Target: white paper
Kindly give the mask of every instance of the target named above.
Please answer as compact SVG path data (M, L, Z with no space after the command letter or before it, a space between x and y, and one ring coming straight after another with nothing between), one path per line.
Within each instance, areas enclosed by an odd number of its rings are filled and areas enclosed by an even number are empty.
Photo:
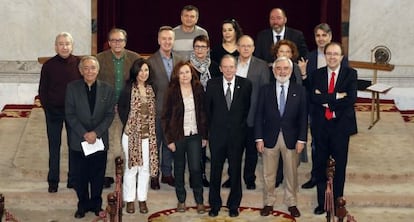
M89 144L89 143L85 141L81 142L82 148L85 155L86 156L87 156L94 153L99 151L103 151L105 147L104 148L103 140L101 138L97 138L94 144Z

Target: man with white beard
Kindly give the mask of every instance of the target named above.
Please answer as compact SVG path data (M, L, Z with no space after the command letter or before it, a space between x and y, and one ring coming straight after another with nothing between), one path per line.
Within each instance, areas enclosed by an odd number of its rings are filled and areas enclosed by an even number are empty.
M262 155L263 161L264 191L263 189L264 201L264 206L260 213L263 216L268 216L273 210L273 206L276 202L275 183L280 154L283 160L283 169L285 177L285 202L291 215L295 217L300 217L300 212L297 207L297 191L298 187L297 170L299 155L302 151L307 140L307 114L306 93L305 88L289 80L293 70L293 63L288 57L279 57L274 62L272 66L276 82L270 83L262 87L258 99L258 103L255 119L255 138L257 151Z

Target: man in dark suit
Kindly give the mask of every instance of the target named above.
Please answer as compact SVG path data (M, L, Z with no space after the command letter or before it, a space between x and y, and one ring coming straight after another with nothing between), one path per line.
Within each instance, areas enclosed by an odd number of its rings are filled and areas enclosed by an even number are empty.
M256 48L254 54L255 56L264 60L271 66L271 65L275 59L271 51L272 46L279 40L284 39L290 40L295 43L298 49L299 53L299 58L307 56L308 51L304 36L302 32L300 31L286 26L287 20L286 14L283 9L277 8L273 8L270 13L269 20L270 28L263 30L257 35L256 42Z
M293 63L288 57L278 57L273 64L273 72L275 76L276 82L265 85L260 92L256 114L255 123L255 132L256 144L258 152L262 154L263 160L263 165L264 187L263 193L264 197L264 207L260 213L263 216L267 216L272 212L274 204L276 200L275 189L275 183L277 170L279 163L279 155L283 160L283 168L285 179L285 201L291 215L298 218L301 214L297 208L297 196L296 198L298 180L297 177L297 168L300 154L304 148L307 138L307 127L306 92L305 88L293 82L288 81L293 71Z
M304 57L300 60L306 63L306 73L301 75L305 75L306 81L311 82L311 77L312 79L311 73L320 68L326 66L326 60L324 52L324 49L327 44L331 42L332 38L332 33L331 29L328 24L322 23L315 26L314 31L314 35L315 41L317 45L317 49L314 50L308 53L305 60ZM300 187L307 189L313 188L316 184L316 179L315 175L314 162L312 162L311 178ZM348 60L345 55L341 62L341 67L348 67ZM315 151L314 138L312 138L312 151L311 153L313 161L315 157ZM309 113L313 109L309 106ZM310 124L312 124L312 120L310 120Z
M161 115L163 111L164 94L168 88L173 67L180 61L183 60L178 54L172 51L174 43L174 38L175 34L171 26L161 26L158 32L158 43L160 47L159 50L149 57L148 61L152 67L153 86L156 97L156 127L157 145L161 159L160 163L162 167L160 167L162 175L161 182L174 187L175 185L175 180L172 173L173 154L166 144L161 124ZM155 190L160 189L159 181L159 177L153 177L151 180L151 188Z
M85 212L92 211L97 217L102 207L102 194L107 158L107 153L109 146L108 130L113 120L114 116L115 96L113 88L107 83L97 80L97 76L99 71L99 62L94 56L86 56L81 59L79 66L83 79L74 81L68 84L66 93L65 106L66 119L72 130L69 136L69 146L73 162L73 169L74 187L76 191L78 199L77 210L75 214L75 218L81 218L85 216ZM99 150L88 154L88 148L84 148L81 143L85 142L90 145L97 145L102 138L103 150Z
M241 164L245 138L247 129L246 119L249 111L252 86L251 82L247 79L236 76L236 59L230 55L224 55L221 61L220 69L223 74L223 78L215 78L208 81L206 92L206 101L207 113L209 121L209 140L211 156L211 165L209 202L211 209L208 216L216 217L222 205L222 200L220 194L221 179L224 161L227 156L231 175L230 188L230 193L227 202L230 217L235 217L239 215L238 209L242 198L241 177Z
M253 56L254 47L254 41L249 35L242 35L237 42L237 50L239 51L239 55L237 65L237 76L249 79L252 84L251 103L249 113L247 119L247 124L248 128L245 143L245 156L244 173L243 178L247 189L253 190L257 187L255 183L256 177L255 173L258 157L257 150L255 145L254 136L254 120L259 91L261 87L269 82L269 70L265 61ZM223 187L230 187L230 177L223 185Z
M335 170L335 176L333 182L333 188L334 200L343 195L346 172L349 142L350 136L357 133L357 127L354 106L357 96L357 72L353 68L340 66L343 58L343 53L342 46L338 43L332 42L327 44L324 51L326 59L327 66L319 69L312 73L311 92L311 102L313 106L313 110L311 114L312 122L312 133L316 140L315 147L315 172L317 183L318 206L314 210L314 214L321 214L325 212L324 206L325 202L325 193L327 177L326 174L327 161L330 156L336 161Z

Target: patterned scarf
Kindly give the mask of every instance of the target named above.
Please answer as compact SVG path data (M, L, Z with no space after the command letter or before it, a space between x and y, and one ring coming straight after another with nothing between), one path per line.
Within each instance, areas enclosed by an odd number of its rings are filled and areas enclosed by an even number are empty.
M205 60L201 61L196 57L194 51L190 53L190 61L191 63L194 67L200 74L200 81L206 91L207 81L212 78L211 77L209 70L210 65L211 61L210 57L210 53L208 52Z
M134 166L143 166L142 149L142 139L141 124L149 124L149 152L150 168L151 176L156 176L158 173L158 153L156 144L155 123L155 117L156 113L155 106L155 95L151 86L147 84L145 91L145 95L140 95L138 87L135 83L131 90L131 95L130 110L124 132L128 137L128 157L129 155L128 167L130 168ZM148 105L148 115L143 115L141 106L145 101Z

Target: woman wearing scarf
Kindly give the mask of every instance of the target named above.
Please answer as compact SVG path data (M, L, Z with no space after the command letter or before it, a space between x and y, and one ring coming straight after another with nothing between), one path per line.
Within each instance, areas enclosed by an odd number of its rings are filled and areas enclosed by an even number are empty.
M139 58L133 64L130 70L130 77L120 96L118 105L119 115L124 127L122 137L122 145L125 156L125 166L123 186L123 199L127 202L126 209L127 213L135 213L135 199L138 199L139 209L140 213L147 213L148 209L146 203L150 176L152 177L157 176L158 170L158 152L156 144L155 123L156 108L155 107L155 95L151 85L151 76L150 67L148 63L145 59Z
M199 35L194 38L193 43L193 50L190 55L190 61L197 73L200 81L205 91L207 85L207 81L212 78L219 77L217 76L222 76L222 73L220 72L218 64L212 60L211 61L210 54L210 43L209 38L205 35ZM202 171L203 187L209 187L209 182L206 175L205 168L206 163L207 159L206 152L206 147L204 147L202 151L203 153L201 164L203 173Z

